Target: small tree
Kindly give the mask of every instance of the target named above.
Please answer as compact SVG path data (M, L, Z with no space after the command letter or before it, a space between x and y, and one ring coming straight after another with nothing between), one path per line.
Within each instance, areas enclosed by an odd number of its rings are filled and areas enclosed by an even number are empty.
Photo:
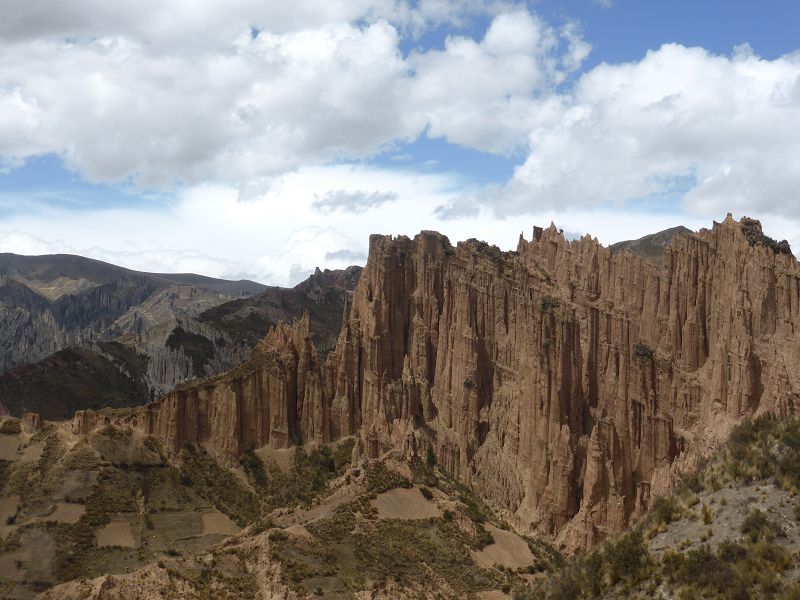
M426 463L429 468L433 468L436 464L436 456L431 445L427 447L426 459Z

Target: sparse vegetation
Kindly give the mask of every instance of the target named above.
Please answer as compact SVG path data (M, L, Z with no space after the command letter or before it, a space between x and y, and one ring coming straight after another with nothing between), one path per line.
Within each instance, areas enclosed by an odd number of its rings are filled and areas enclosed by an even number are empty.
M434 582L459 594L466 595L478 591L498 588L505 584L505 577L494 571L484 571L476 567L469 553L471 549L480 547L479 534L469 534L456 521L442 518L406 521L391 519L386 520L358 519L365 506L359 501L338 508L331 518L307 525L315 540L302 543L283 539L274 549L274 556L284 564L284 577L287 582L301 584L320 576L335 576L338 586L353 592L368 589L380 589L388 582L401 588L410 588L421 585L428 587ZM305 589L311 591L310 583Z
M242 485L231 472L219 466L217 462L203 450L191 445L187 445L182 449L178 458L181 481L185 487L190 487L203 497L208 499L220 510L226 514L238 525L243 526L257 518L261 512L259 499Z
M263 488L267 486L268 482L268 477L263 461L250 449L240 457L239 461L250 481L256 488Z
M777 536L785 535L781 527L776 523L768 518L764 512L758 509L753 509L748 513L741 526L741 532L747 536L751 543L755 543L764 540L770 543Z
M740 423L733 431L727 443L695 473L685 479L672 496L657 498L649 514L625 534L607 541L594 551L574 558L545 581L515 590L514 598L521 600L534 598L565 599L608 597L651 597L656 586L661 586L662 592L679 599L792 598L797 597L797 591L785 576L786 571L796 566L796 561L785 545L783 529L768 513L753 507L742 521L739 539L724 538L730 531L716 532L708 526L716 520L716 510L723 510L729 504L724 495L713 506L708 495L716 491L770 479L780 489L795 491L800 484L800 419L779 419L769 414ZM653 555L648 549L648 539L668 530L671 525L684 519L697 521L696 529L703 527L703 533L693 540L685 539L660 555ZM762 498L767 488L760 485L753 488Z
M5 417L0 423L0 434L11 435L19 434L21 431L21 423L19 419Z
M763 233L761 224L758 220L746 217L742 217L740 224L742 230L748 242L752 246L764 246L770 249L776 254L780 253L783 254L792 255L791 248L787 240L783 240L779 242Z
M432 446L428 445L426 453L426 465L429 469L435 467L436 463L436 456Z
M475 238L470 238L465 241L464 244L472 246L477 252L485 255L495 260L500 260L504 254L502 250L497 246Z
M544 312L552 312L560 306L560 302L557 298L550 296L542 296L541 303L541 310Z

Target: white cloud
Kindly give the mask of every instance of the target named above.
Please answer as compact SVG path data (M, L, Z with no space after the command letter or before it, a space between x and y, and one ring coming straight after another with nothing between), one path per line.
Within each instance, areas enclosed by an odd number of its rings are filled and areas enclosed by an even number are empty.
M26 255L36 255L62 253L69 253L70 249L62 240L45 240L30 234L20 231L10 230L0 230L0 252L8 252Z
M478 236L505 249L514 249L521 230L530 239L532 225L548 225L552 220L572 235L591 233L606 245L623 239L632 239L679 224L695 229L710 225L709 217L637 212L622 215L613 209L547 207L525 212L512 219L497 216L493 211L477 206L472 214L441 216L432 211L464 187L464 182L452 175L420 175L412 172L340 165L332 167L305 168L277 178L267 193L255 200L239 201L237 187L205 184L186 190L169 210L103 209L14 213L0 219L0 251L30 254L61 252L80 254L139 270L161 272L194 272L233 279L248 278L275 285L291 285L303 279L316 268L339 268L365 262L369 234L376 233L413 236L423 229L436 229L449 236L452 242ZM361 190L380 188L396 190L397 199L383 204L379 210L352 213L336 209L322 219L313 204L331 190L357 195ZM794 248L800 248L800 220L770 217L763 219L766 232L773 237L789 239Z
M425 226L430 210L465 185L454 175L435 175L348 165L325 167L307 167L275 178L264 193L249 200L240 200L237 187L225 185L199 185L186 189L169 208L99 208L61 211L51 208L16 212L0 217L0 231L20 233L0 236L0 251L34 254L58 251L79 254L144 271L193 271L208 275L229 278L247 277L271 284L287 285L298 281L318 267L338 268L362 261L366 253L368 236L376 231L412 234ZM379 211L367 210L353 213L339 208L322 217L315 204L321 198L360 198L364 190L393 190L392 200L383 203ZM20 232L36 232L37 240ZM54 245L44 240L61 240Z
M170 4L169 13L148 2L140 9L123 2L121 18L95 0L85 0L67 12L55 5L51 13L26 4L8 12L15 27L0 28L0 109L0 156L6 169L35 154L56 153L91 182L133 181L146 187L170 186L177 182L225 181L246 187L254 181L286 173L300 166L366 158L401 141L412 141L422 133L491 152L509 153L524 145L534 117L534 95L552 92L553 87L578 66L589 48L572 26L557 30L521 8L496 15L482 40L451 36L442 50L415 51L406 57L400 51L403 22L456 18L455 8L475 12L491 10L486 2L424 2L412 9L402 3L383 1L331 4L303 3L275 14L244 0L234 3L216 27L214 17L223 10L218 2ZM176 30L201 32L189 43L165 43ZM244 15L273 26L253 37ZM369 19L354 26L349 20L370 15L388 15L395 20ZM304 29L293 29L293 20L308 16ZM166 27L168 13L182 27ZM66 32L85 33L88 37L64 38Z
M455 36L447 38L444 50L432 50L412 54L409 59L415 75L409 105L423 113L431 137L444 137L453 142L492 153L509 154L525 145L538 105L532 100L537 94L550 93L571 72L578 68L588 52L588 44L582 40L574 26L565 27L560 33L524 9L495 17L481 41Z
M516 171L497 210L507 215L553 204L565 206L602 206L671 193L677 201L684 195L683 207L694 214L723 215L728 211L800 216L800 204L794 201L800 180L800 54L794 54L766 61L739 47L731 57L713 55L702 49L670 44L648 53L640 62L612 65L602 64L581 77L571 95L555 96L542 100L530 138L531 155ZM676 183L688 188L675 191Z
M0 26L0 171L12 169L34 154L58 153L86 179L171 187L178 179L186 185L169 209L139 208L51 212L19 211L0 217L0 249L30 254L51 251L80 253L143 270L199 272L287 285L317 266L339 267L364 256L370 232L414 234L421 229L440 229L454 240L477 236L512 249L520 229L554 220L569 232L591 232L607 244L675 225L702 226L730 211L762 218L768 234L798 244L800 167L800 53L764 61L744 44L725 57L670 43L629 64L602 64L580 75L590 47L576 22L555 26L516 4L487 0L299 0L290 4L250 0L181 2L76 0L72 3L8 0ZM422 135L506 156L525 157L508 183L476 189L454 174L429 175L406 169L365 166L361 160ZM404 42L440 23L466 23L476 13L493 16L484 36L449 35L442 47L401 52ZM672 206L672 215L631 212L630 203Z

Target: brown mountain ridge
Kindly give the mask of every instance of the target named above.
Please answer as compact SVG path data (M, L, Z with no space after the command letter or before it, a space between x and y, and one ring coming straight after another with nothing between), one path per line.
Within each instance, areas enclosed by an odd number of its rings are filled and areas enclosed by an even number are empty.
M625 528L716 446L738 420L765 412L787 415L796 412L800 351L795 335L800 322L800 266L784 246L763 235L757 220L728 218L696 233L676 232L657 265L627 252L613 252L589 237L569 242L553 226L521 241L513 253L471 240L454 246L441 234L426 231L413 238L372 235L368 262L358 282L335 348L323 362L310 339L308 318L272 329L256 349L252 360L233 372L171 392L160 401L125 414L85 412L76 415L74 430L86 432L113 421L159 439L172 456L188 443L201 445L229 465L250 449L266 446L277 449L309 442L323 443L357 435L359 456L375 458L394 451L410 459L431 454L442 468L470 487L517 530L546 536L567 552L584 549Z

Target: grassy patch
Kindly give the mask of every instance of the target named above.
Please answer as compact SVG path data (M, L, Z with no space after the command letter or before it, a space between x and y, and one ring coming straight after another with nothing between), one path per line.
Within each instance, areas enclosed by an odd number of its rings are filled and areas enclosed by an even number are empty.
M470 557L470 550L481 545L477 537L461 528L456 522L440 518L408 521L391 519L378 520L362 514L366 503L356 501L338 508L332 517L306 525L315 538L311 541L299 541L288 538L275 538L273 556L284 564L284 580L290 584L305 586L307 591L313 591L317 577L330 577L335 580L334 587L345 589L352 593L367 589L380 590L388 581L401 588L427 588L434 586L451 590L461 597L483 590L500 588L506 582L505 575L493 570L485 571L477 567Z
M246 453L242 463L250 481L257 489L267 510L300 504L308 507L315 499L324 494L330 481L344 473L350 462L354 439L350 439L340 443L335 449L328 445L319 446L308 452L299 447L295 449L291 469L286 474L273 463L265 465L254 453Z
M238 525L243 527L258 517L261 513L261 508L259 500L255 494L245 488L232 472L222 467L206 452L202 449L188 444L181 451L178 458L181 482L186 487L192 488L196 493L212 502L219 510L227 515Z
M468 489L443 473L434 473L434 465L414 466L415 479L420 473L424 479L437 481L446 492L462 501L440 517L416 520L380 519L370 501L379 494L398 487L412 487L411 482L379 461L366 461L362 464L365 474L363 493L354 500L336 508L330 517L305 524L313 539L297 538L275 530L270 534L272 557L283 565L283 582L305 593L321 595L336 594L351 595L359 592L392 593L397 587L411 594L434 589L441 598L467 598L480 591L498 589L508 592L523 584L522 574L546 570L553 564L558 553L548 546L527 540L537 560L535 566L517 571L502 568L480 569L470 554L493 542L483 523L500 522ZM425 487L432 501L435 494Z

